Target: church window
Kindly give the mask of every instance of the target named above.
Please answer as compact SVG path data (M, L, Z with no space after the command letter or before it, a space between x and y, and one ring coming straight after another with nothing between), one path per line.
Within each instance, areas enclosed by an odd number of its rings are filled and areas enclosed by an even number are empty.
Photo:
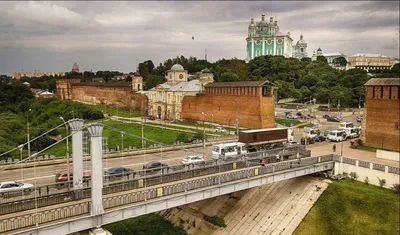
M302 51L300 52L304 52L304 49L303 48L299 49Z
M260 50L258 48L256 51L256 56L259 56L260 54Z

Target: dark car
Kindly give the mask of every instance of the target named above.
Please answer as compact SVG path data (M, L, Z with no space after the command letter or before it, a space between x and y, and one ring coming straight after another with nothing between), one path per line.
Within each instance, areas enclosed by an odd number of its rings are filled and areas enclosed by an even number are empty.
M143 170L161 170L163 168L168 168L168 165L160 162L150 162L145 165L143 165Z
M307 145L312 144L316 143L314 142L316 141L312 138L306 137L308 138L302 137L300 143L303 145L305 145L307 139Z
M326 137L322 135L318 135L318 136L313 137L313 140L316 142L322 142L326 140Z
M341 118L339 117L331 116L327 118L327 121L334 122L341 122Z
M323 118L328 119L330 116L331 115L325 114L324 113Z
M120 177L128 175L131 175L135 173L134 170L124 167L114 167L105 170L104 173L105 176Z

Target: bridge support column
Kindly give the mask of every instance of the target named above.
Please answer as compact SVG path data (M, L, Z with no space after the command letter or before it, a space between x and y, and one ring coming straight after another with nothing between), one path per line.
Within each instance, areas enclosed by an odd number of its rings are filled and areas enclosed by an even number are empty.
M68 121L72 134L72 147L73 175L73 189L75 193L75 199L81 199L83 196L83 190L82 192L83 184L83 151L82 136L83 138L82 129L84 121L81 119L72 119Z
M90 135L91 147L90 145L91 155L91 160L92 170L91 179L92 177L91 184L91 201L92 199L91 208L91 216L103 214L104 210L102 202L103 175L102 157L103 153L102 148L102 140L103 124L96 123L88 126L88 130Z

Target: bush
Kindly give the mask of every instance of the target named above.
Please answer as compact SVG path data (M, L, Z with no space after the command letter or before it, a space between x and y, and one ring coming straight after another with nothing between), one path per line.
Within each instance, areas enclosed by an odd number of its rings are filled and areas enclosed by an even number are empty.
M204 138L204 134L199 132L198 132L193 136L193 140L203 140Z
M206 216L203 218L208 222L212 224L216 225L220 227L226 227L226 225L224 219L225 218L214 216L210 217Z
M398 194L400 193L400 184L394 184L392 188L393 191Z
M176 138L176 141L174 142L178 142L187 143L189 140L189 138L187 134L185 133L179 133Z
M364 182L365 184L369 184L369 178L367 177L365 177Z
M349 175L352 180L356 180L358 178L358 174L355 172L351 172Z
M382 187L386 184L386 180L385 179L381 179L378 177L380 187Z

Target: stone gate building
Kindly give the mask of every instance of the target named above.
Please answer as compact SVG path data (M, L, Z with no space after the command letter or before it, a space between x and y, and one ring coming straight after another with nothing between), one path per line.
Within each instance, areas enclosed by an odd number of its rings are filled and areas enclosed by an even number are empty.
M362 122L362 140L364 145L380 148L400 151L400 131L399 127L400 113L400 78L372 78L365 84L366 88L366 99L364 111L364 119Z
M230 125L238 122L240 127L257 128L272 128L275 124L275 117L274 100L272 84L268 81L243 81L239 82L221 82L211 83L205 86L205 93L196 95L192 97L188 96L184 96L182 107L182 118L189 120L203 121L215 123Z

